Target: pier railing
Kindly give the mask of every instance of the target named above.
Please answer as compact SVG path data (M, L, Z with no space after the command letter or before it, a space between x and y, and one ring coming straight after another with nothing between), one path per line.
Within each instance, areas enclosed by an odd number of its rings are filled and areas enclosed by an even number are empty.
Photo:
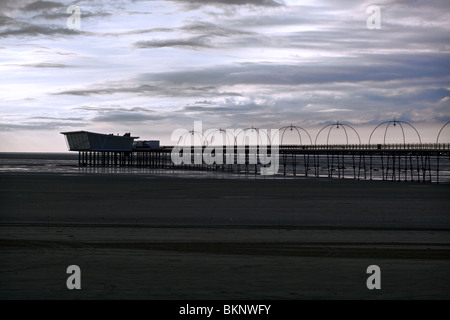
M341 149L350 150L450 150L450 144L443 143L439 143L407 144L397 143L395 144L343 144L313 145L288 145L286 144L278 146L280 150L289 149L325 150L337 150Z

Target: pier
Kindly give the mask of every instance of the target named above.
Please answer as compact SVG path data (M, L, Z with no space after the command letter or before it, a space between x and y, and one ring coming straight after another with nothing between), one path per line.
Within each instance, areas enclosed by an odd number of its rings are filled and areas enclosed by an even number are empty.
M372 145L358 146L354 145L312 146L286 145L278 147L279 159L279 174L285 175L312 177L345 178L371 180L377 179L382 180L420 182L441 182L443 178L449 178L450 144L426 144L424 145L409 145L405 148L397 145ZM222 164L195 163L195 159L200 158L206 147L202 147L200 153L198 148L192 147L191 152L185 155L193 160L189 163L174 164L171 157L173 146L163 146L157 149L122 151L79 151L79 166L124 167L195 170L223 171L250 174L258 174L263 164L251 162L250 155L257 153L259 147L245 147L245 162L228 164L225 159L232 157L237 157L238 152L237 147L224 147ZM233 155L226 152L230 149L234 150ZM268 148L268 154L272 149Z
M362 144L358 132L349 125L338 123L328 125L321 129L313 142L311 136L305 129L291 125L280 129L281 137L281 144L263 146L259 145L239 145L235 136L227 146L214 146L203 138L202 145L190 146L160 146L158 141L136 141L128 134L121 136L100 134L82 131L63 133L67 139L69 150L78 152L78 166L83 167L130 167L145 168L219 171L242 174L261 174L261 169L270 167L257 156L261 152L271 158L272 164L276 161L277 167L276 175L285 176L346 179L438 183L450 181L450 143L440 143L440 135L449 122L445 124L439 132L435 143L422 143L419 132L409 123L395 120L381 123L372 131L368 144ZM392 144L386 143L389 126L400 126L402 134L403 143ZM347 144L330 144L330 135L333 129L344 129ZM284 144L283 140L287 130L292 131L298 135L299 144ZM382 143L371 143L374 133L384 125ZM408 143L405 130L409 125L413 130L417 143ZM355 133L358 144L349 144L349 133ZM326 144L318 144L321 133L326 135ZM214 159L213 163L204 159L205 152ZM181 163L174 162L174 156L184 159ZM260 132L255 127L242 130L250 130ZM203 133L189 132L193 136Z

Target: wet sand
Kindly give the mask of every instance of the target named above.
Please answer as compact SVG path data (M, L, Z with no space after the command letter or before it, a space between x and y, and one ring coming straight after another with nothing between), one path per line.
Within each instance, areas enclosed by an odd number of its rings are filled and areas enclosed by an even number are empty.
M0 299L450 299L450 185L438 185L397 182L309 179L191 179L127 175L1 174L0 182ZM80 266L82 273L82 290L70 291L66 288L66 268L73 264ZM366 285L368 265L378 265L381 269L382 290L368 290Z

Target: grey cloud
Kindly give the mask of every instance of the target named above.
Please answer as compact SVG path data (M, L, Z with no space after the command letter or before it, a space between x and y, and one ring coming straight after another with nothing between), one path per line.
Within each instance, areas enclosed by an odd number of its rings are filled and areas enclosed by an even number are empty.
M34 2L27 5L22 9L25 11L38 11L43 10L54 9L64 7L66 6L62 4L57 2L49 1L43 1L39 0L39 1Z
M228 47L274 47L278 48L283 47L290 48L327 50L331 52L341 51L346 52L353 50L360 51L364 48L379 49L396 48L416 50L420 48L429 50L438 44L445 51L445 46L450 40L447 19L442 19L439 9L426 3L428 13L430 11L430 20L418 9L412 16L411 9L404 5L399 7L393 3L384 4L387 10L383 10L383 20L382 29L377 32L372 32L366 28L366 14L363 9L360 15L353 16L349 19L342 19L342 2L334 2L327 6L320 5L316 7L308 6L300 6L280 13L266 12L261 15L236 15L228 19L224 18L220 19L222 28L228 26L240 30L257 30L262 27L290 26L289 31L276 34L256 34L252 37L238 38L227 43ZM354 0L348 10L353 11L362 4ZM438 22L436 18L431 18L432 14L440 18ZM386 19L387 13L392 16ZM335 10L340 9L339 15ZM323 26L329 26L326 30ZM404 14L406 11L410 16ZM308 27L305 31L303 27Z
M224 96L240 96L240 93L219 91L215 86L185 86L171 87L147 85L129 86L118 86L114 84L109 85L107 84L97 85L96 89L76 89L53 93L53 95L67 95L82 96L103 95L107 95L117 93L127 93L141 95L151 94L152 96L175 97L201 97L203 96L208 97L215 96L213 97ZM126 80L125 83L131 81Z
M221 27L217 25L212 23L202 22L197 22L195 23L189 24L180 28L181 31L186 31L186 32L214 36L227 37L235 35L245 35L256 34L253 32L249 32L241 30L229 28Z
M159 87L147 85L140 85L142 86L128 87L116 87L112 86L108 87L105 86L94 89L85 89L71 90L54 93L56 95L67 95L84 96L97 95L108 94L106 95L117 93L151 93L157 91Z
M324 109L316 111L316 112L323 113L342 112L350 112L354 110L348 109L332 108L326 108L328 109Z
M211 47L208 40L210 38L206 36L200 36L198 37L193 37L185 39L168 39L160 40L140 41L135 43L135 47L140 48L153 48L174 47L186 47L195 49L196 48L204 48Z
M390 94L392 95L386 96L382 95L375 92L368 91L361 96L364 100L377 102L380 103L392 103L398 105L410 105L413 100L417 103L423 102L430 103L438 103L439 101L447 96L450 96L450 90L446 88L428 88L430 89L423 88L425 89L414 91L416 92L411 93L410 92L406 98L401 92L396 95Z
M138 107L126 108L119 105L115 106L86 106L74 108L74 109L92 111L97 114L90 120L93 122L131 122L136 123L148 121L153 121L165 119L166 117L163 113L150 109L143 107Z
M24 36L33 37L41 35L71 36L76 35L103 37L116 37L137 34L141 34L161 32L173 32L173 29L163 28L142 29L118 32L108 32L104 33L98 32L90 32L86 31L69 29L65 27L60 27L65 25L65 22L58 25L37 25L21 23L11 19L11 28L1 31L0 32L0 37L19 36ZM67 15L62 15L62 17L67 18ZM93 17L97 15L92 14ZM54 18L59 17L58 15Z
M316 124L325 118L363 122L386 120L385 114L395 114L399 119L412 120L419 113L431 118L443 118L448 112L449 101L438 102L450 94L447 89L449 77L448 54L416 54L414 55L373 55L365 59L345 58L330 60L329 64L311 65L285 65L246 63L205 68L193 68L178 72L155 73L143 74L135 78L119 82L132 85L119 85L115 83L106 83L93 85L88 89L80 89L54 93L60 95L83 95L88 96L100 94L126 93L156 97L180 98L203 97L214 100L198 101L192 105L187 105L177 111L180 116L188 117L192 114L233 124L251 122L271 124L284 122L288 119L308 119ZM240 85L260 86L260 92L241 92ZM439 102L439 107L434 107L433 112L423 111L425 107ZM285 92L290 98L268 98ZM234 96L243 96L245 102L227 98ZM239 92L227 92L221 88L229 86ZM315 106L310 108L304 108L310 104ZM121 113L113 119L120 119ZM130 121L137 116L129 116ZM341 110L353 110L345 112Z
M49 26L26 25L25 27L19 28L11 29L0 32L0 37L19 36L29 36L50 35L56 35L65 36L74 35L87 34L84 32L61 27Z
M320 9L308 8L308 15L301 15L297 12L285 12L281 15L274 15L269 12L259 15L240 17L233 17L228 19L224 21L226 25L233 26L236 28L263 27L272 26L286 26L321 25L327 19L319 14L321 13Z
M5 37L21 36L32 37L43 35L66 36L80 35L101 37L108 36L124 36L136 34L142 34L160 32L172 32L174 29L164 28L160 28L140 29L116 32L91 32L79 30L72 30L65 27L67 18L70 16L65 10L50 10L52 11L45 10L41 11L30 19L19 19L20 15L15 19L5 15L0 15L0 26L3 26L7 28L0 29L0 38ZM107 17L113 15L109 12L100 10L95 12L82 11L82 19ZM51 7L53 2L41 2L37 1L29 5L31 9L36 8L46 8ZM27 21L36 21L36 19L51 20L60 20L60 24L58 21L53 21L53 25L45 22L33 24Z
M183 5L191 7L205 5L209 5L232 6L240 6L249 5L254 6L271 7L275 7L283 5L278 2L271 0L193 0L189 1L181 0L170 0L170 1L179 3Z
M48 20L66 19L70 16L64 9L63 11L57 12L50 12L46 11L34 16L33 19L36 18L42 18ZM112 16L112 13L106 12L90 12L82 11L81 15L82 19L92 18L107 17Z
M0 3L0 14L8 15L8 14L24 7L34 0L1 0Z
M441 46L441 51L445 52L445 46L450 41L450 37L446 26L435 25L431 26L408 26L398 25L387 22L383 23L383 33L374 34L369 31L361 21L349 21L341 22L329 30L313 30L307 31L301 30L302 23L310 27L329 24L329 17L315 18L303 18L298 21L294 18L285 18L276 15L273 17L267 16L267 19L243 17L240 23L225 21L224 26L218 27L212 24L200 24L184 26L181 31L192 33L200 33L211 38L208 44L209 48L275 48L306 49L334 52L339 51L351 53L353 51L360 52L362 44L365 48L373 50L398 47L400 42L403 50L429 49L430 46ZM278 26L282 25L291 26L291 31L278 34L268 34L244 31L253 23L254 28L269 26ZM294 31L297 25L301 31ZM233 26L233 28L225 27L227 25ZM218 39L214 37L221 37L226 39Z
M359 61L352 58L345 58L318 65L286 65L264 64L249 64L238 66L218 66L213 68L195 69L177 72L172 72L153 74L143 74L138 79L143 82L150 81L161 81L168 84L175 85L227 85L252 84L261 85L294 85L320 83L341 82L384 81L429 77L438 78L446 78L450 72L449 55L443 54L430 56L417 54L409 56L401 55L378 56L374 55Z
M188 115L192 113L206 121L234 126L244 124L258 124L258 126L275 128L292 123L299 125L324 125L338 121L353 124L376 124L386 120L392 120L394 116L398 119L406 121L419 121L419 116L423 117L428 120L443 121L449 117L448 111L449 101L442 102L436 107L431 101L415 101L415 96L410 97L403 95L401 104L396 104L396 99L383 101L369 100L363 94L371 88L363 84L352 86L331 83L322 85L320 90L341 92L346 94L337 100L331 99L329 95L324 95L319 92L314 92L312 96L308 94L309 89L299 88L297 93L295 88L291 89L291 98L274 98L264 101L257 95L248 95L246 104L238 100L228 99L223 102L217 102L216 107L198 106L187 106L179 110L180 114ZM407 88L408 83L397 83L396 88ZM392 84L382 83L381 89L389 88ZM273 92L278 92L277 88L269 91L268 96ZM385 93L381 92L381 96L385 98ZM311 107L305 108L311 104L314 103ZM340 91L343 87L346 91Z
M52 130L70 127L74 127L78 128L86 126L86 122L78 122L56 121L43 121L41 122L23 122L19 124L11 123L0 123L0 131L28 130Z
M424 0L416 0L412 2L408 0L390 0L381 5L385 17L394 19L398 19L400 12L402 18L412 18L416 19L419 18L428 21L436 21L441 19L444 21L448 21L448 15L443 14L444 12L448 12L449 6L449 2L446 0L433 0L432 2Z
M44 63L26 64L18 65L20 66L34 68L68 68L71 66L64 64L42 62Z
M211 23L201 22L197 22L182 27L176 30L190 34L201 34L197 36L183 37L172 39L156 39L144 41L140 41L134 44L134 47L142 49L170 47L179 48L185 48L194 50L208 48L216 48L224 44L214 43L214 39L218 37L223 38L250 36L257 37L259 36L255 33L229 28L220 27ZM225 44L225 47L229 47L233 45L237 45L237 39L234 44L232 41ZM248 37L240 40L242 42L249 41ZM161 30L165 32L172 31L174 30Z
M98 87L94 89L80 89L70 90L54 93L54 95L70 95L79 96L104 95L108 95L116 93L144 93L156 91L156 87L144 85L137 87L113 87L115 86L108 87L106 86L102 87Z
M214 103L210 100L205 100L201 101L195 101L195 105L213 105Z
M218 107L214 108L216 110L203 110L202 117L206 117L206 119L212 119L211 122L236 128L249 127L258 123L258 126L274 127L273 123L280 123L281 120L292 119L296 117L287 117L288 110L284 110L282 115L279 110L273 109L269 102L256 103L251 101L244 103L237 103L231 100L226 101ZM185 108L180 112L186 111Z
M435 88L431 89L426 89L414 95L414 99L421 100L426 100L431 101L433 100L437 102L444 98L448 96L450 96L450 89L448 88Z
M211 107L196 105L192 105L194 106L186 106L182 109L177 112L198 112L214 114L218 112L229 112L230 110L230 108L226 107L219 107L215 106Z
M27 119L38 120L56 120L73 121L81 121L85 120L85 119L81 117L63 118L54 117L42 116L32 116L34 117L30 117Z
M105 112L135 112L148 113L152 113L156 112L154 110L142 107L125 108L121 106L117 105L119 106L85 106L73 108L75 110L84 110L88 111Z
M111 33L97 33L94 35L101 36L115 36L132 35L137 34L156 33L170 33L174 31L173 29L167 28L151 28L149 29L140 29L127 31Z
M7 16L1 15L0 16L0 26L6 26L15 25L16 23L17 22L13 19Z
M153 114L138 112L134 112L116 111L108 112L102 111L96 116L91 120L94 122L116 122L121 123L126 122L130 122L134 123L150 121L155 121L164 119L165 117L161 115Z

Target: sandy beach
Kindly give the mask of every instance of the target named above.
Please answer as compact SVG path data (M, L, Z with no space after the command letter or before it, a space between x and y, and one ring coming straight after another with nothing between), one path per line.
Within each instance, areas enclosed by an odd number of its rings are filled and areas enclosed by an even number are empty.
M0 299L450 299L450 185L328 179L193 179L161 177L153 175L0 174ZM69 291L66 287L66 267L77 264L82 270L82 290ZM368 290L366 285L368 265L377 265L381 268L382 290Z

